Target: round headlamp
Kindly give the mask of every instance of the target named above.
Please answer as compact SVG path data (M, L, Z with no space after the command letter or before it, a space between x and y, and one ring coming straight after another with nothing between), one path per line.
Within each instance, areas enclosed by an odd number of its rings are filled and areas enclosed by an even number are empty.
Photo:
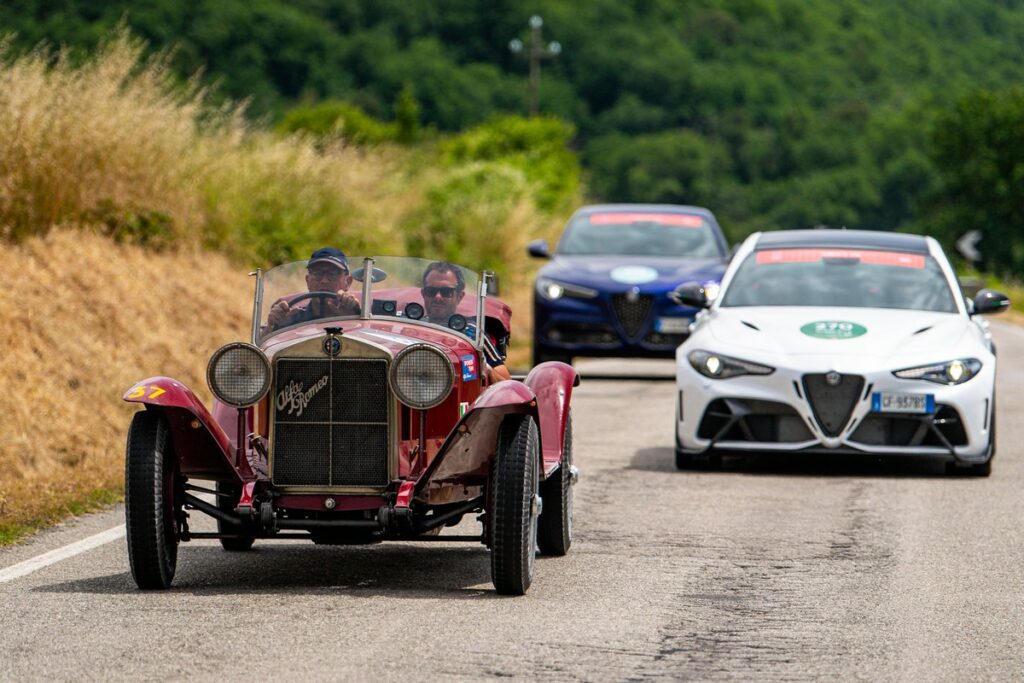
M271 382L271 370L270 363L266 356L259 348L247 343L237 342L223 346L213 354L207 368L207 380L211 390L218 400L225 404L240 408L251 406L259 401L269 391Z
M451 361L440 349L428 344L418 344L405 349L397 355L391 367L390 378L391 388L403 404L415 409L427 409L440 404L448 395L454 383L454 374Z

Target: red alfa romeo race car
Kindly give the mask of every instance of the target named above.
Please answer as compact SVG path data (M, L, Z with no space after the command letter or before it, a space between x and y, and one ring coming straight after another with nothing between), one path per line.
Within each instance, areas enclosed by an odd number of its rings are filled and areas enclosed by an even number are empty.
M315 258L256 272L251 341L226 344L212 355L206 375L215 400L209 411L185 384L167 377L152 377L136 383L123 395L126 401L144 404L129 427L126 454L126 520L131 575L141 589L165 589L173 582L179 544L198 538L218 538L227 551L248 551L256 539L301 538L328 545L395 540L480 542L490 549L492 581L499 594L524 594L532 582L536 552L563 556L572 541L572 487L578 477L572 459L570 396L579 379L571 366L558 362L540 363L521 381L495 381L487 365L500 364L500 346L507 338L511 311L502 301L487 297L488 279L456 265L403 257L368 258L344 262L343 287L320 288ZM441 535L443 527L457 525L467 513L477 515L482 527L478 535ZM217 520L216 533L190 530L191 512L201 512ZM425 286L425 273L441 268L446 286Z

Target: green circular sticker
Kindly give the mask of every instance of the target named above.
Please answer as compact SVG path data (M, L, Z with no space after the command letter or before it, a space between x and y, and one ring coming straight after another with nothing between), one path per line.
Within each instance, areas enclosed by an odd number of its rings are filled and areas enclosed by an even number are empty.
M864 335L867 331L864 326L848 321L816 321L803 325L799 330L804 334L813 337L824 339L848 339L858 337Z

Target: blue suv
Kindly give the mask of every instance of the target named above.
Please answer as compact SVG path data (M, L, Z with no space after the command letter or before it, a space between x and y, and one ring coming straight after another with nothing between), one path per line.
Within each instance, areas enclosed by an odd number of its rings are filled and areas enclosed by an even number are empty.
M529 243L528 252L533 257L551 259L537 274L534 290L533 364L549 360L571 361L573 357L589 356L620 357L674 357L675 348L689 335L689 325L698 310L678 303L673 294L680 284L697 281L713 296L729 261L729 247L713 214L707 209L684 205L610 204L585 206L572 215L552 255L544 239Z

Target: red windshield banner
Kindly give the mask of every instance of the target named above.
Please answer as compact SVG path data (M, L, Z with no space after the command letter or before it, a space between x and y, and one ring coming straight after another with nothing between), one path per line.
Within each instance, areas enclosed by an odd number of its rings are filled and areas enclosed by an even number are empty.
M686 214L634 213L617 212L615 213L600 213L590 214L589 219L591 224L628 224L642 222L647 222L692 228L699 228L704 224L701 216Z
M925 268L925 256L921 254L868 250L836 249L779 249L760 251L756 252L756 264L805 263L815 262L827 259L839 259L856 260L866 264L921 269Z

